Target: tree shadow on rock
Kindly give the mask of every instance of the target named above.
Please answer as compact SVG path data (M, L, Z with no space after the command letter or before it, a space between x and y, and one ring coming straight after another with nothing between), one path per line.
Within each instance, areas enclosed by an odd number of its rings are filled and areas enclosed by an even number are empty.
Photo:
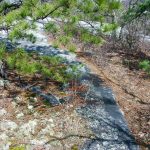
M102 80L97 76L89 73L89 74L84 75L79 81L83 84L88 84L89 88L84 94L83 92L79 94L85 101L85 105L77 109L77 112L83 117L89 121L89 125L91 129L95 135L96 139L90 140L87 141L83 147L83 150L96 150L101 149L128 150L138 150L138 146L137 146L134 138L131 133L123 116L115 100L112 90L104 85Z

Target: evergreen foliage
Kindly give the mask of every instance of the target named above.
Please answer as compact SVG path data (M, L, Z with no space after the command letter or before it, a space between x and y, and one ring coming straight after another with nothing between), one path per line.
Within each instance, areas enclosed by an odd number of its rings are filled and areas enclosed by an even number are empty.
M149 74L150 76L150 61L148 60L144 60L139 63L139 67Z
M132 22L133 20L141 17L145 15L146 15L150 16L150 2L149 0L146 0L142 1L136 1L136 2L133 6L128 9L126 13L122 16L122 23L121 21L122 26L123 26L128 23Z
M0 30L6 30L8 34L8 38L12 41L18 39L25 39L32 41L33 43L37 40L32 33L28 32L31 29L36 29L36 22L40 20L46 19L50 21L45 24L45 29L46 31L56 35L57 39L54 43L54 47L58 47L62 45L68 48L72 52L76 51L76 46L72 42L74 37L78 37L79 40L84 43L97 44L102 43L104 36L105 32L108 32L117 28L117 26L115 22L112 23L111 19L110 19L113 12L118 10L121 5L119 0L53 0L44 2L40 0L21 0L15 3L9 3L4 0L0 0ZM58 57L39 56L34 59L32 55L28 54L22 49L15 50L11 53L3 51L3 46L0 50L0 59L5 58L6 63L9 69L14 70L23 75L28 74L32 76L37 73L41 73L44 77L48 77L57 81L61 82L65 82L74 77L74 75L78 77L78 66L74 65L69 66L64 64L62 59ZM87 29L79 24L82 21L86 22L92 30ZM96 28L92 23L98 23L100 27ZM52 19L48 19L49 16ZM72 71L67 71L70 69Z
M0 45L0 59L1 61L4 57L6 47L4 43L1 42Z
M80 66L78 65L70 65L65 63L66 60L60 57L56 56L40 56L37 54L36 56L32 56L35 54L30 54L25 51L22 49L17 49L13 51L9 52L8 53L4 46L0 49L0 58L5 58L5 60L8 70L12 70L10 71L12 72L16 71L19 76L25 76L30 75L30 77L32 77L36 74L41 74L43 78L48 78L58 82L63 83L67 82L80 74L78 71L78 70ZM68 68L70 68L70 71L68 71Z
M85 42L90 42L94 44L102 43L103 33L102 29L106 22L107 26L104 31L105 32L116 29L116 26L108 23L112 23L110 17L114 11L118 10L121 5L119 0L53 0L46 2L41 2L41 0L24 0L17 3L10 4L2 0L0 3L0 29L5 29L9 31L9 38L12 39L26 38L34 43L36 39L34 39L32 34L27 34L27 30L35 27L35 21L49 17L53 18L53 20L58 19L60 23L56 25L54 21L49 21L45 26L46 31L56 34L61 35L64 33L64 37L60 37L60 41L65 45L70 42L73 37L78 33L78 36L82 36L81 39ZM79 22L81 21L85 21L93 28L92 22L96 22L99 23L101 28L97 29L97 33L95 34L91 33L87 34L88 29L86 33L79 29ZM31 18L30 21L26 18Z
M75 44L69 44L67 47L69 51L74 53L75 52L77 48L76 48Z

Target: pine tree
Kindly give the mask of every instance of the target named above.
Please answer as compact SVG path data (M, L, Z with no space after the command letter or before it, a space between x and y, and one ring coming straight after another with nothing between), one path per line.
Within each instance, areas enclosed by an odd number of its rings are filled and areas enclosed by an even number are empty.
M121 4L119 0L52 0L47 2L43 2L40 0L22 0L11 4L4 1L6 0L0 0L0 29L4 29L9 31L9 38L12 39L26 38L35 43L35 39L32 34L27 34L27 30L35 27L35 21L49 17L54 19L59 19L60 24L56 24L50 21L45 25L45 29L49 32L60 35L64 34L64 36L59 39L59 42L62 42L63 45L68 45L73 37L77 35L81 40L81 41L90 43L95 44L101 43L104 36L104 33L108 31L113 30L117 27L115 22L112 23L110 18L113 12L118 10ZM88 25L96 31L94 35L92 31L86 30L86 32L83 32L83 28L78 26L80 21L85 21ZM99 23L99 28L95 28L94 23ZM32 21L27 20L27 16L28 17L32 18Z
M110 32L111 30L115 30L117 26L116 23L111 21L112 14L119 9L121 4L119 0L51 0L44 2L40 0L16 0L16 3L9 3L4 0L0 0L0 30L6 30L8 33L8 37L10 40L19 39L25 39L35 42L37 38L32 34L28 32L31 28L32 30L36 29L36 23L38 20L42 20L49 17L53 19L50 19L56 21L50 21L45 24L45 30L57 36L57 41L55 41L55 47L62 45L66 47L71 51L74 52L77 47L72 43L72 39L77 38L84 43L94 44L98 44L102 42L105 34L105 32ZM57 57L48 57L46 56L41 58L39 57L37 58L38 62L33 59L30 55L26 53L22 50L16 50L12 53L3 53L3 47L0 51L1 58L5 55L5 60L7 64L9 69L13 70L14 68L20 74L28 74L31 76L37 73L41 73L45 78L50 77L50 78L60 82L65 82L75 77L73 75L78 76L77 72L78 68L77 66L68 66L72 72L67 72L68 68L67 66L63 65L63 60ZM82 26L83 20L90 28L90 29ZM95 27L94 23L98 24L98 27Z

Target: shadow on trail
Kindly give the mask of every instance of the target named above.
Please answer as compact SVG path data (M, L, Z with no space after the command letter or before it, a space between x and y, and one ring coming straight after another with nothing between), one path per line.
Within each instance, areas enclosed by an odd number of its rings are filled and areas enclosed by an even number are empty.
M100 79L95 75L88 73L87 72L79 81L83 84L88 84L89 88L89 90L88 91L84 93L80 93L80 96L86 101L86 105L81 107L77 109L78 113L84 117L84 118L89 120L89 125L93 132L96 138L91 140L88 140L84 145L82 149L85 150L111 150L109 149L118 150L137 150L139 149L136 143L134 138L130 132L128 128L127 124L118 106L117 105L111 89L107 87L104 85L102 80Z

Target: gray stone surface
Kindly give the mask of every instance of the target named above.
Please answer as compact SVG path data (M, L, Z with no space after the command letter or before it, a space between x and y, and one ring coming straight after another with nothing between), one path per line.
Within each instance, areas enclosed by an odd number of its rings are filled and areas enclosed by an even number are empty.
M135 142L135 140L129 130L126 122L119 108L116 103L111 89L107 87L104 86L102 82L98 77L90 73L85 75L81 78L80 83L85 84L89 86L89 90L87 92L83 93L79 93L81 97L85 99L86 101L86 105L77 109L78 113L82 115L84 118L89 120L89 124L92 130L95 135L95 138L86 142L82 149L85 150L137 150L139 149Z
M87 70L85 69L82 76L79 81L79 85L80 84L88 86L88 90L86 92L78 93L81 97L85 99L86 105L77 109L77 112L89 122L89 125L95 136L95 138L94 139L90 139L86 141L82 148L82 150L137 150L139 149L135 142L134 138L130 132L126 122L119 108L116 103L111 89L103 85L103 82L96 76L92 74ZM50 46L31 46L26 45L25 48L28 51L36 51L43 55L56 55L64 57L69 59L67 59L67 63L79 63L73 55L67 52L62 50L56 49ZM31 90L41 96L47 99L52 105L56 105L60 103L57 98L56 98L52 95L46 95L42 93L41 92L40 88L35 87ZM10 49L11 47L10 43L9 42L8 45Z

